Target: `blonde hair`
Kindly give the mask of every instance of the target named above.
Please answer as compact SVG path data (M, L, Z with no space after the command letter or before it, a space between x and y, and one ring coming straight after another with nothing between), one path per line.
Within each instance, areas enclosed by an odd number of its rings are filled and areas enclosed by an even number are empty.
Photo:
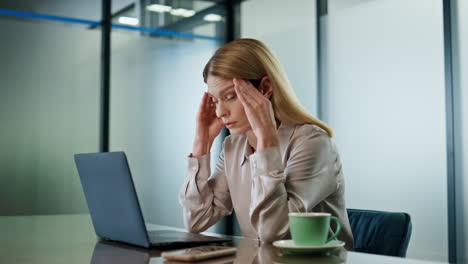
M311 124L316 125L326 131L329 136L333 136L333 131L327 124L308 113L298 100L288 80L286 75L279 62L271 50L265 44L258 40L245 38L232 41L217 50L206 65L203 72L203 77L206 84L209 75L228 79L237 78L242 79L259 80L266 76L268 76L272 85L272 93L271 100L275 118L282 123L289 124Z

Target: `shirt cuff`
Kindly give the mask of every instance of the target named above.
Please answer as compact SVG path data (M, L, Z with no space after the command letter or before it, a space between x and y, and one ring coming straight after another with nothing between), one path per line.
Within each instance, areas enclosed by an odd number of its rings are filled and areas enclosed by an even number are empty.
M191 153L188 157L188 169L190 174L194 176L201 170L199 169L208 168L210 164L210 153L209 153L199 157L192 157L192 155Z
M266 174L264 173L270 174L270 172L275 172L280 170L284 170L284 167L282 163L282 159L280 149L278 145L277 147L273 147L262 150L256 152L250 156L252 169L255 174Z

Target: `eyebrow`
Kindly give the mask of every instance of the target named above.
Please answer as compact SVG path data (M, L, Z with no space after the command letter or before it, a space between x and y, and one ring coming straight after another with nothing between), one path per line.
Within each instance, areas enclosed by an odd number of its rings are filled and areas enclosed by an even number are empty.
M226 93L232 89L234 89L234 85L230 85L230 86L224 89L220 92L220 97L221 97ZM210 93L208 93L211 97L215 97L216 98L215 96Z

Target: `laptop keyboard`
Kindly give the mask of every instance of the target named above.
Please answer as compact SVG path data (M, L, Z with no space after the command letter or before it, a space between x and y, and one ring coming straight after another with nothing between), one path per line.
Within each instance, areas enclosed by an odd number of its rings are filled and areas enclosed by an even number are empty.
M231 240L229 239L214 237L186 232L175 231L169 230L155 230L151 231L148 231L148 235L151 243L155 243L159 245L165 245L177 243L198 242L207 242L211 241L213 242L220 241L224 240L225 241Z

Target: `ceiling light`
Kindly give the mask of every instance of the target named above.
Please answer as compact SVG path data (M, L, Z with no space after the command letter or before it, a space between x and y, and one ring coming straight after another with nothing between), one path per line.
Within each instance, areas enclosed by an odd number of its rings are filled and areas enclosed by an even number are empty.
M170 12L170 14L174 15L175 16L181 16L185 13L186 9L180 8L176 9L172 9Z
M196 12L193 10L185 10L183 14L181 15L185 17L190 17L194 15Z
M138 25L139 21L137 18L130 17L126 17L123 16L119 17L118 21L120 21L118 22L122 24L133 25Z
M178 8L176 9L172 9L169 13L175 16L191 17L192 16L196 13L194 10L190 10L182 8Z
M173 9L171 8L173 7L164 5L157 4L153 4L146 7L146 9L150 11L162 13L165 12L169 12Z
M218 22L222 20L222 16L215 14L208 14L204 16L204 20L206 21L213 22Z

